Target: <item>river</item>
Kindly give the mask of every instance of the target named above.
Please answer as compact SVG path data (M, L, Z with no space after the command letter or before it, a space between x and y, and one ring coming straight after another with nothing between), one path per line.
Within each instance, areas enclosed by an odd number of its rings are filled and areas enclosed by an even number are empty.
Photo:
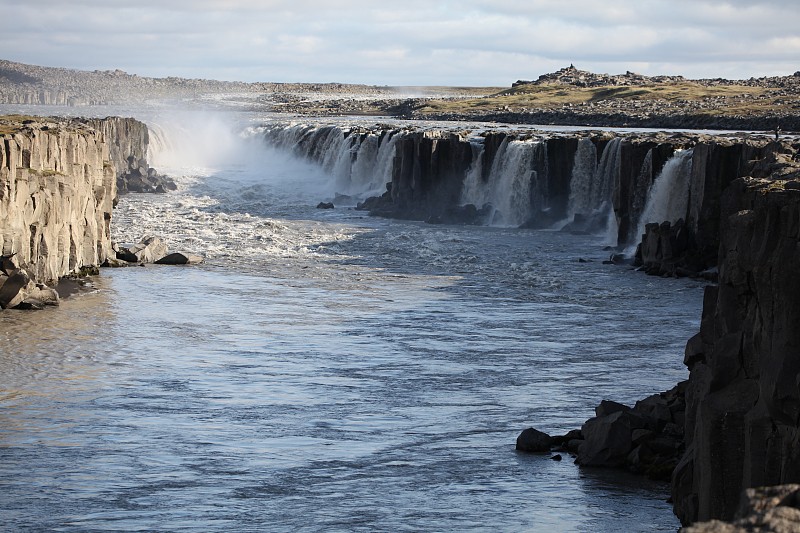
M249 139L219 133L212 121L201 126L173 128L152 162L175 176L180 190L166 195L127 195L116 209L113 232L120 243L157 233L174 248L202 252L207 261L201 266L104 269L93 290L64 300L60 308L31 313L0 312L0 528L9 531L674 531L679 526L667 502L668 486L612 471L576 467L568 456L561 462L514 451L515 437L529 425L556 435L581 426L602 398L628 403L669 388L688 375L681 362L685 341L698 330L703 285L691 280L651 278L622 266L606 265L605 237L503 227L447 226L374 218L346 206L324 211L313 207L336 191L321 169Z

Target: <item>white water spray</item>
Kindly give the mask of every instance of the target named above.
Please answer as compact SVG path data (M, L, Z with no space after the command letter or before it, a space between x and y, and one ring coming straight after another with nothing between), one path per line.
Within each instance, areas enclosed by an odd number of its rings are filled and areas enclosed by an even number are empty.
M637 226L636 239L640 238L644 233L646 224L668 221L674 223L681 218L685 218L688 210L690 181L692 169L692 162L693 150L678 150L666 163L651 187L648 195L648 199ZM632 246L635 250L636 243Z
M568 220L572 220L575 214L589 214L596 210L608 198L603 198L593 195L593 185L596 179L597 161L597 150L595 144L589 139L580 139L575 155L570 185L570 193L568 207Z

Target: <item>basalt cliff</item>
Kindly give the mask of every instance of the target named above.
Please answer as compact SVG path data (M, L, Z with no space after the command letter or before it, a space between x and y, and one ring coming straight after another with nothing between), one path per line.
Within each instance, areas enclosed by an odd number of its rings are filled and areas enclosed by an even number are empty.
M731 519L738 505L742 489L800 481L800 330L800 282L797 274L800 261L800 182L772 179L741 178L726 189L721 201L721 228L719 285L706 288L701 331L687 343L685 361L691 372L686 393L686 452L673 476L673 498L676 512L684 523L713 518Z
M46 286L65 276L92 270L113 255L110 232L112 210L117 194L117 179L143 167L146 173L147 126L135 120L111 117L97 120L42 118L11 116L0 118L0 254L3 260L0 275L0 304L6 308L57 301L57 297Z

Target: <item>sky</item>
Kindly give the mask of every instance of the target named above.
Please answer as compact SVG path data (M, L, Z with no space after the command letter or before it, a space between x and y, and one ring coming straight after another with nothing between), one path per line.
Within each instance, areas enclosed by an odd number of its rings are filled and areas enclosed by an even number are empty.
M94 70L122 69L128 73L154 77L170 76L246 81L365 83L375 85L507 86L518 79L530 79L572 64L583 70L614 74L630 71L648 75L669 74L697 78L724 77L733 79L790 74L800 70L800 0L440 0L131 0L0 0L0 59L46 66Z

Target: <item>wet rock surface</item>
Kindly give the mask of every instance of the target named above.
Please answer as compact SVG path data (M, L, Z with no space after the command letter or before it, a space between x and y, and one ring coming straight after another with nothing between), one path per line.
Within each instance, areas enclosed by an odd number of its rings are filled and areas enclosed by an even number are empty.
M653 395L638 402L632 407L604 399L595 409L596 416L586 421L580 429L571 431L564 435L551 437L533 428L526 429L518 436L516 450L533 453L554 452L568 453L575 457L575 463L583 467L619 468L654 479L668 481L684 450L685 392L687 382L683 382L669 391Z

